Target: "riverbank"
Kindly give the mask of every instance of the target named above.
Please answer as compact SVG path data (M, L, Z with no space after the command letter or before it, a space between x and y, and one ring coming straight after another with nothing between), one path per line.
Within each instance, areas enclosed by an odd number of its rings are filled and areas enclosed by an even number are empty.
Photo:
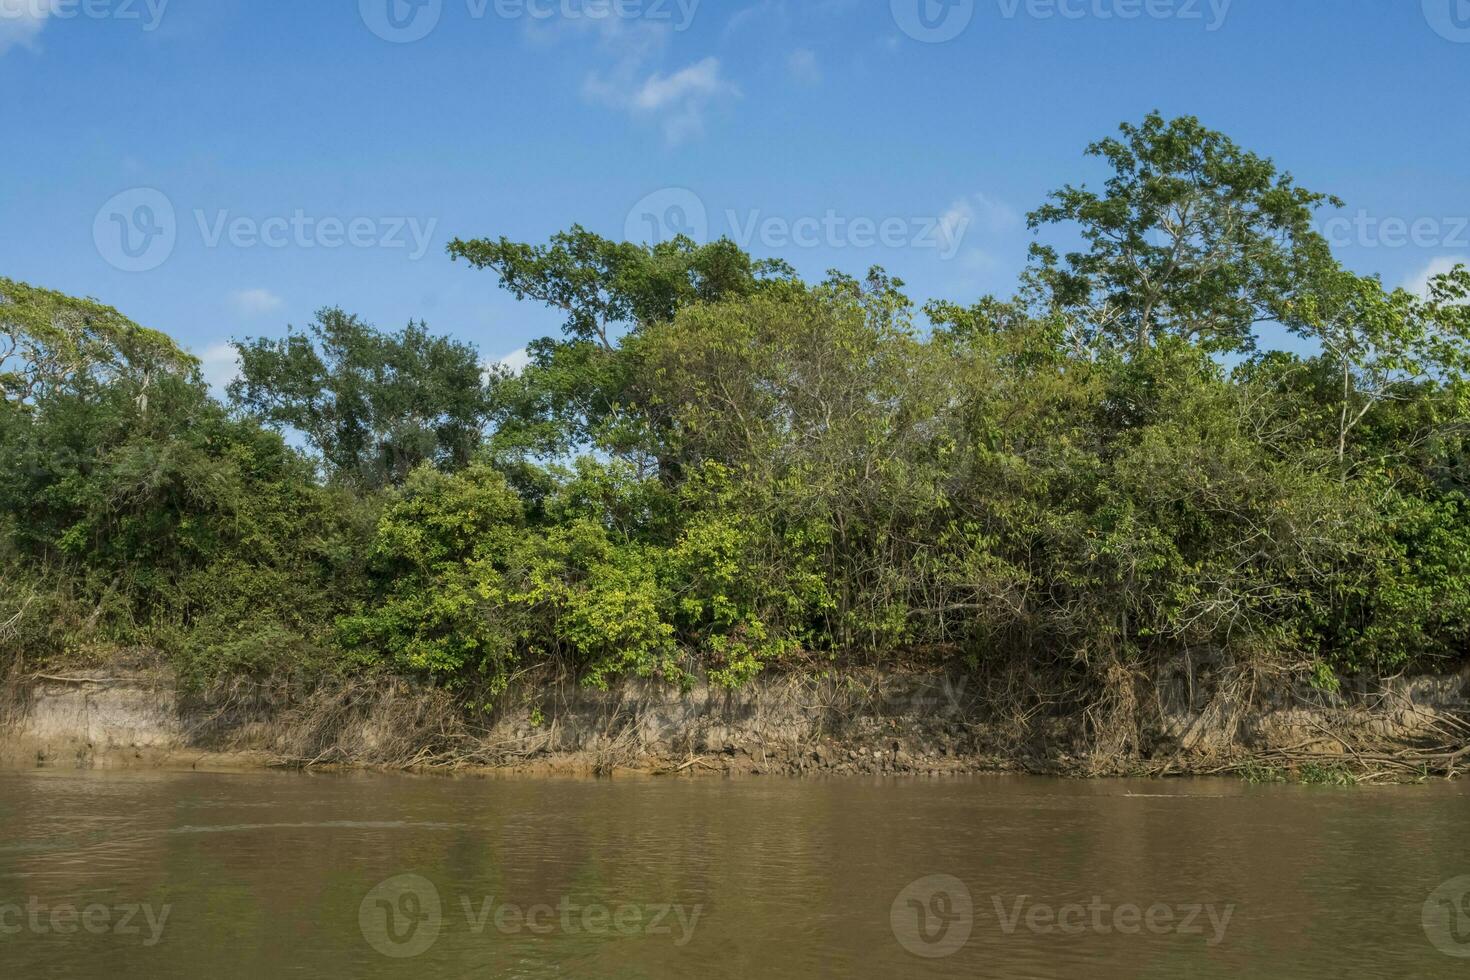
M839 676L769 674L736 691L701 682L685 689L650 680L628 680L604 691L543 679L514 687L496 700L494 710L473 711L465 698L395 678L311 683L238 681L203 692L184 690L166 667L153 667L32 672L10 681L0 724L0 767L207 769L357 767L432 772L502 771L553 774L863 774L939 776L981 772L1026 772L1088 776L1240 773L1267 778L1328 771L1370 780L1455 775L1470 763L1470 666L1457 673L1387 681L1335 694L1295 687L1248 702L1158 681L1153 702L1136 710L1130 731L1102 740L1092 712L1015 710L969 674L848 671Z

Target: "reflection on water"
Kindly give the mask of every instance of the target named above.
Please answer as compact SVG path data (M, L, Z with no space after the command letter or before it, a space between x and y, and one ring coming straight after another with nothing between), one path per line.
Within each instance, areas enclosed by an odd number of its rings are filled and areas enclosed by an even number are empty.
M1470 787L1451 785L1335 790L1220 782L1074 782L1021 778L920 781L755 779L690 781L454 780L369 775L35 774L0 775L0 972L5 976L190 977L281 976L874 977L1397 977L1470 975L1470 930Z

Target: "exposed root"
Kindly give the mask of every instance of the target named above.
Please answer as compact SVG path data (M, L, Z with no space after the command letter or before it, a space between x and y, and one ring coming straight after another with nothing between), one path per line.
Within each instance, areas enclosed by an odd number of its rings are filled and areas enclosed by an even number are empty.
M1386 682L1335 695L1304 685L1305 665L1230 661L1203 651L1165 666L1124 663L1115 658L1057 664L1047 671L1001 663L926 671L847 670L836 674L769 674L734 692L702 683L687 691L650 680L628 680L607 691L587 690L570 677L529 672L508 692L445 691L395 678L236 679L178 696L163 672L107 677L29 672L16 660L1 677L0 721L24 719L31 698L105 700L117 686L131 691L132 705L163 705L182 722L182 749L215 753L264 753L272 765L286 768L369 767L435 772L501 769L611 774L631 769L670 775L710 772L951 773L1000 770L1079 775L1341 773L1363 782L1455 775L1470 768L1470 674Z

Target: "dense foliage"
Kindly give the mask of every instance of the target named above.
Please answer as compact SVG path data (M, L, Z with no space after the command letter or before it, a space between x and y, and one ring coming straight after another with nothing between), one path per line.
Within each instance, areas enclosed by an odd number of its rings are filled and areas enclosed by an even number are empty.
M301 669L400 672L495 691L519 673L551 665L597 685L628 674L740 684L767 667L945 658L1060 672L1085 683L1205 651L1218 661L1291 663L1329 684L1344 671L1390 672L1463 658L1470 632L1470 477L1465 451L1470 344L1470 273L1457 269L1420 298L1342 268L1313 229L1315 210L1332 203L1195 120L1152 117L1091 149L1111 169L1101 191L1065 187L1031 216L1039 234L1059 224L1076 233L1074 252L1040 241L1015 299L915 306L883 271L805 284L784 264L754 260L732 243L617 244L577 227L541 247L500 240L454 241L450 254L498 275L504 288L566 314L565 336L537 341L521 374L483 370L476 350L414 324L389 335L340 310L324 310L308 331L237 343L243 369L227 407L211 399L194 362L166 339L101 306L0 278L0 560L5 578L0 645L28 656L166 649L194 676ZM1268 349L1261 325L1303 337L1307 355Z

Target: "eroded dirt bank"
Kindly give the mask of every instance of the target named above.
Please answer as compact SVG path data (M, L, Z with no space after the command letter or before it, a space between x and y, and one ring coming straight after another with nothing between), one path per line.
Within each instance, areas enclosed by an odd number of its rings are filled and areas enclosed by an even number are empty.
M771 674L736 692L700 683L687 690L652 681L628 681L605 692L545 681L501 695L493 710L474 710L461 698L398 680L318 683L238 682L203 694L182 692L166 668L25 674L11 681L0 721L0 767L225 769L279 767L365 766L427 771L510 771L556 773L943 774L1016 770L1084 775L1220 773L1329 765L1370 779L1453 775L1470 763L1470 670L1352 687L1331 695L1314 689L1284 688L1270 698L1203 693L1185 679L1150 684L1147 698L1133 698L1128 722L1099 723L1099 709L1067 712L1007 705L962 674L847 672L841 678Z

